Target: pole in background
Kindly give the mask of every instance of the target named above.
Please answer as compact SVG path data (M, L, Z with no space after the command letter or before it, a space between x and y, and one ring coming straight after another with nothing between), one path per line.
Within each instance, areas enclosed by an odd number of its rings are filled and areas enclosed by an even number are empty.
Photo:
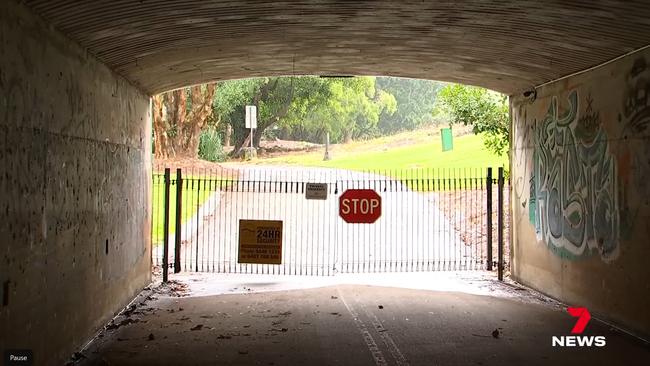
M168 256L169 244L169 234L170 216L169 218L170 210L170 169L165 167L164 180L165 184L164 201L164 229L163 252L163 261L162 265L163 277L163 282L168 282L168 264L169 260Z
M324 159L322 160L327 161L331 159L329 152L330 138L329 132L327 132L326 137L325 152Z
M181 270L180 255L181 257L181 236L182 232L181 228L182 210L182 185L183 183L181 169L177 167L176 176L176 203L175 226L175 237L174 260L174 273L179 273Z
M486 189L487 203L487 270L490 271L492 270L492 232L493 228L492 221L492 169L491 167L487 169Z
M498 280L503 281L504 260L503 255L504 238L503 237L503 200L504 178L504 171L503 167L498 167L498 211L497 221L498 250Z
M255 157L256 153L253 142L254 138L254 130L257 126L257 107L254 105L247 105L245 108L245 127L250 129L250 147L248 152L246 155L246 159L249 160Z

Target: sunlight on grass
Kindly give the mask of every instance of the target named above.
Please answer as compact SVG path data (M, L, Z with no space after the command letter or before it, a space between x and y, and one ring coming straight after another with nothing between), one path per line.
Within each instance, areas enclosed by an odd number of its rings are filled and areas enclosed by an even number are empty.
M440 136L431 136L430 142L418 143L405 146L381 148L390 141L385 138L363 142L356 142L355 145L345 146L332 153L332 160L323 162L323 152L300 153L267 159L258 159L252 163L259 164L285 164L307 166L328 167L363 171L394 170L420 168L478 168L508 166L508 156L498 156L486 150L481 137L471 134L454 138L454 147L452 151L442 152ZM376 151L369 151L355 152L360 146L374 145Z
M161 176L155 178L152 187L152 218L153 222L152 233L152 245L162 245L164 238L164 186L164 178ZM181 222L185 222L195 215L198 209L209 197L214 191L206 190L202 185L200 190L196 181L192 185L192 181L189 177L184 177L183 188ZM170 218L169 235L174 234L176 229L176 185L170 185ZM174 179L174 174L171 178Z

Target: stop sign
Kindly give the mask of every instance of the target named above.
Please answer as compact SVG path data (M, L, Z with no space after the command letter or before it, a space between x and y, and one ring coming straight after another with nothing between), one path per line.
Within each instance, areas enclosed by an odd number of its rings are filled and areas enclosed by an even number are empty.
M339 215L348 223L374 223L381 215L381 198L373 189L348 189L339 197Z

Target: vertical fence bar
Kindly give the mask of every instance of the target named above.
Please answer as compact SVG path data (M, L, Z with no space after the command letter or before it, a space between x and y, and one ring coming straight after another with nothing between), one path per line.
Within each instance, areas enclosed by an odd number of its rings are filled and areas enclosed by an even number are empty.
M451 239L450 232L451 234L452 220L451 215L447 215L448 203L449 195L448 188L448 181L447 177L448 173L448 169L442 168L442 177L441 175L442 182L443 204L443 216L448 216L445 220L445 229L443 235L443 240L444 242L442 250L442 270L448 270L448 253L449 243Z
M201 272L205 271L206 259L207 258L205 241L206 237L205 232L206 222L205 224L204 218L201 211L198 211L202 208L206 209L207 201L202 200L200 194L197 200L196 217L199 222L200 231L198 235L197 242L200 237L200 241L198 245L201 249L200 256L200 270ZM209 193L207 189L206 184L207 179L205 173L205 167L200 175L202 182L203 187L201 189L205 191L204 195Z
M427 231L425 239L426 247L426 253L427 259L426 270L429 271L431 270L432 260L432 247L435 243L435 233L432 238L432 229L433 231L436 223L432 222L431 199L432 195L431 188L431 177L430 168L426 168L426 200L425 204L426 214L426 219L424 225Z
M164 182L165 186L164 201L164 222L163 255L163 282L168 282L168 256L169 242L170 208L170 168L165 168Z
M490 271L492 270L492 234L493 230L492 226L492 169L490 166L487 170L486 188L487 204L487 254L487 270Z
M153 188L152 197L152 203L157 203L152 205L152 209L151 216L152 214L151 227L151 231L150 231L152 239L151 241L152 249L152 254L155 258L155 264L158 265L159 264L158 251L158 244L157 237L158 239L157 227L155 224L157 221L158 213L157 215L157 210L154 210L154 207L159 209L158 203L159 189L157 188L159 181L155 166L152 175L152 190Z
M503 282L503 272L504 268L503 257L503 248L504 244L503 235L503 203L504 175L504 171L503 167L499 167L498 170L498 214L497 221L498 253L498 280Z
M197 208L196 217L196 229L195 231L196 235L195 239L196 243L195 250L194 255L195 253L194 271L198 273L199 249L199 237L200 239L199 230L199 225L200 221L198 209L200 205L200 198L201 190L200 186L201 182L200 175L196 175L198 176L197 180L196 200L196 210ZM192 179L195 179L194 175Z
M183 257L183 270L187 271L188 265L187 261L192 259L188 254L187 256L188 250L187 246L185 249L185 254ZM186 178L183 183L185 183L183 185L185 189L185 191L189 191L189 182ZM192 195L191 194L185 194L185 197L183 197L183 206L188 208L187 203L187 196Z
M174 269L174 273L179 273L181 270L181 263L180 259L181 253L181 245L182 205L182 176L181 169L177 167L176 176L176 205L175 228Z
M452 270L458 270L458 252L456 236L460 228L458 216L459 216L458 208L458 181L457 168L453 167L452 170L453 194L450 206L450 208L453 213L453 222L451 228L452 232L453 248L452 256L453 264Z

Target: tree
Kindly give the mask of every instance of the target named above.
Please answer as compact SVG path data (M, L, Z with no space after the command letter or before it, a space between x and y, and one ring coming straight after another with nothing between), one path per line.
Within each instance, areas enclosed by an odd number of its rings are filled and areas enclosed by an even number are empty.
M257 125L253 142L254 147L258 147L261 137L268 131L275 127L283 131L285 135L308 141L321 142L324 135L329 132L336 136L343 135L344 129L351 138L375 128L379 115L385 108L394 109L394 99L386 93L376 93L374 79L370 77L352 78L323 78L311 76L246 79L219 83L215 107L215 115L219 115L223 122L231 124L235 141L232 155L237 156L241 154L241 149L250 144L249 130L244 127L244 108L246 104L256 105L258 110Z
M271 78L261 78L227 81L219 84L218 91L214 109L216 114L224 121L232 126L234 143L233 156L239 156L243 147L250 145L250 132L244 127L245 105L249 104L257 106L257 127L253 141L254 147L259 147L260 139L266 130L278 125L283 121L296 120L302 118L307 111L309 106L318 104L327 98L329 91L327 80L316 77L275 77Z
M448 84L438 94L439 107L450 117L452 124L459 123L466 125L471 125L475 134L481 134L485 136L484 142L487 148L498 155L502 155L507 152L509 145L509 124L507 97L499 93L482 88L457 84Z
M283 138L288 139L322 143L328 133L332 142L345 142L353 139L371 137L376 135L381 131L376 127L381 113L393 113L396 107L396 102L393 96L386 92L376 90L375 77L356 77L354 78L328 78L324 86L329 89L320 99L300 99L294 107L300 113L294 113L283 119L279 125L280 129L280 134Z
M200 134L212 116L213 112L212 106L215 93L215 84L204 84L160 94L153 97L154 154L156 158L183 157L197 157Z
M337 142L341 140L346 143L359 138L374 137L380 133L377 127L381 113L389 115L395 112L397 105L395 98L389 93L376 89L376 79L372 77L360 77L352 79L344 79L332 85L332 97L327 107L332 120L331 128L335 134L333 141Z
M442 88L444 84L435 81L405 78L385 77L377 77L377 89L393 95L396 101L397 108L394 113L389 113L385 112L380 115L378 126L382 134L390 134L405 130L412 130L417 128L428 122L432 119L431 112L434 108L436 101L438 91Z
M281 134L284 138L321 143L326 134L330 133L333 142L376 135L378 133L377 124L382 113L393 113L396 108L396 100L388 92L376 90L375 77L335 78L323 78L311 76L244 79L220 82L217 87L214 108L214 115L220 122L222 131L229 124L232 128L232 135L234 142L233 156L240 156L242 148L250 145L250 132L244 127L245 105L252 104L257 106L257 127L253 141L253 146L258 147L261 137Z

